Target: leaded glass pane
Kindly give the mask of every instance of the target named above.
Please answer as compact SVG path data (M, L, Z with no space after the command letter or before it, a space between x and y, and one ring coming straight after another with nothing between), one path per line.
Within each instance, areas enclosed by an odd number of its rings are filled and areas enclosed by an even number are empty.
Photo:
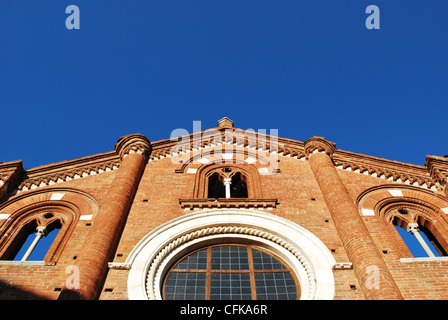
M246 247L238 246L218 246L212 248L212 257L211 266L212 270L248 270L249 268L248 251Z
M277 272L275 273L255 273L256 291L258 300L292 300L296 299L297 295L296 287L295 282L292 276L289 272Z
M193 270L205 270L207 267L207 249L203 249L188 256L178 263L174 269Z
M206 273L178 272L172 272L166 281L165 288L165 298L169 300L204 300L206 291Z
M252 249L253 255L254 270L269 270L282 269L286 269L286 267L279 261L270 255L264 252L254 249Z
M297 298L297 289L295 280L286 267L279 260L267 253L248 246L238 245L224 245L222 246L213 246L194 252L183 259L168 273L164 287L164 298L170 300L200 300L204 299L219 300L248 300L257 298L263 300L289 300Z
M212 273L211 276L210 300L248 300L252 299L251 292L250 277L250 273Z

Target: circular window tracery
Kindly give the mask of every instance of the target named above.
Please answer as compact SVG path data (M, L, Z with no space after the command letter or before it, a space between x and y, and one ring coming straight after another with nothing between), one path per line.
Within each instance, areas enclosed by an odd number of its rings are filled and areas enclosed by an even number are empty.
M277 257L289 268L296 279L298 295L301 300L316 299L332 299L334 295L334 286L333 267L336 262L327 247L314 235L302 227L287 220L277 216L254 210L238 209L209 209L185 215L160 226L146 235L134 248L125 262L130 268L128 279L128 295L130 300L163 300L163 287L165 278L173 266L184 257L195 251L208 246L224 244L230 244L252 245L260 248Z
M298 283L290 269L278 258L259 247L239 244L218 244L199 249L178 260L165 276L163 288L163 298L169 300L276 300L297 300Z

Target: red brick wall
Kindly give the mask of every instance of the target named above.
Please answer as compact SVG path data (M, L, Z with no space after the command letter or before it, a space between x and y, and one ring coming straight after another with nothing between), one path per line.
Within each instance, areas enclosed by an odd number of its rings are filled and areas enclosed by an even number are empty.
M265 211L290 220L315 234L331 251L337 262L350 262L321 191L308 161L304 161L288 157L279 156L279 164L280 173L273 175L260 175L260 184L264 198L278 198L278 207ZM191 211L180 209L179 198L193 198L195 174L175 173L176 167L168 157L160 160L150 161L145 167L113 257L112 262L125 262L131 251L144 236L162 224ZM400 262L400 258L410 256L394 229L379 217L361 217L369 233L380 252L401 293L405 299L448 299L448 280L445 275L448 262ZM45 266L14 266L0 265L0 299L27 298L57 299L67 278L66 267L76 264L88 234L95 222L95 218L91 221L78 221L61 255L55 265ZM80 190L92 196L100 206L104 205L107 193L118 171L112 171L62 183L54 186ZM382 179L336 169L354 204L362 192L373 187L393 183ZM366 299L353 269L346 270L334 270L335 284L335 299ZM107 276L101 288L100 299L127 299L127 284L128 270L111 269L107 271ZM51 190L51 186L42 188Z
M72 273L65 268L75 265L82 250L83 245L87 235L93 223L93 221L78 221L73 231L67 241L60 257L55 265L41 266L16 266L0 265L0 299L57 299L67 279ZM100 206L104 198L104 189L109 187L116 173L112 171L67 182L57 185L57 187L71 188L81 190L89 194L96 199ZM37 190L53 190L52 186L36 189ZM20 196L27 194L25 192L17 195ZM7 208L1 212L9 212ZM4 224L6 220L0 220ZM32 194L33 191L26 192ZM36 199L36 203L40 202Z

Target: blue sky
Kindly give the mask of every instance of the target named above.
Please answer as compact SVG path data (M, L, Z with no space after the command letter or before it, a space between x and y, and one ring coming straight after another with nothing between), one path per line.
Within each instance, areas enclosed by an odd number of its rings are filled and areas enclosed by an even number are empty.
M192 132L194 121L202 121L202 129L212 128L225 113L242 129L278 129L278 136L304 141L316 134L336 143L340 149L406 162L423 165L427 154L440 155L448 154L448 143L446 137L448 97L448 0L369 0L313 1L281 0L147 0L143 1L25 0L0 0L0 96L2 139L0 161L23 160L25 168L111 151L119 136L140 132L153 141L169 138L172 131L180 127ZM365 8L371 3L380 7L380 30L367 30ZM67 30L65 8L72 4L79 6L81 21L79 30Z

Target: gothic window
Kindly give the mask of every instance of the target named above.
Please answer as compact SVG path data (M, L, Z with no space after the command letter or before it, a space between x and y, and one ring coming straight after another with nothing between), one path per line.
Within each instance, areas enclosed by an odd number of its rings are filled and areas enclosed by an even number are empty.
M11 225L7 226L4 233L10 235L7 237L3 237L3 241L0 242L0 259L11 261L43 261L48 262L55 261L61 253L64 242L64 238L73 227L71 216L66 214L55 208L55 210L51 211L39 209L22 214L12 221Z
M409 223L406 228L399 225L395 225L395 227L398 232L408 248L414 257L424 257L447 256L446 252L431 232L426 228L421 226L417 223Z
M221 175L218 174L220 173L215 172L209 177L208 182L208 198L214 198L218 199L219 198L224 198L226 197L224 184L222 180L223 179Z
M10 254L13 261L43 261L45 256L56 237L61 227L60 221L56 221L47 226L37 226L36 221L32 221L25 226L20 232L12 244Z
M263 197L260 180L260 172L256 166L246 163L235 163L231 164L219 163L206 164L197 168L189 168L190 172L196 172L192 198L180 198L179 203L182 209L190 210L206 208L219 208L223 207L230 208L275 208L279 199Z
M206 179L205 183L207 186L207 192L206 197L209 198L249 198L250 194L249 189L250 187L254 195L256 186L249 184L254 184L254 178L251 178L249 174L240 168L229 166L222 166L209 171L205 175Z
M177 261L167 274L164 281L163 292L164 298L168 300L277 300L297 300L298 285L293 273L279 259L259 248L248 245L223 244L225 245L215 245L200 249L191 253Z
M215 172L209 177L208 182L208 198L247 198L248 196L247 186L245 181L246 179L244 175L240 172L233 172L232 168L224 168L220 170L222 172Z
M416 257L432 257L447 256L446 243L442 236L435 227L434 224L424 209L417 206L409 206L406 208L402 207L397 209L392 210L393 212L392 222L395 228L413 256Z
M247 186L245 181L244 180L245 177L239 172L236 172L238 173L234 174L231 180L231 198L247 198L248 196Z

